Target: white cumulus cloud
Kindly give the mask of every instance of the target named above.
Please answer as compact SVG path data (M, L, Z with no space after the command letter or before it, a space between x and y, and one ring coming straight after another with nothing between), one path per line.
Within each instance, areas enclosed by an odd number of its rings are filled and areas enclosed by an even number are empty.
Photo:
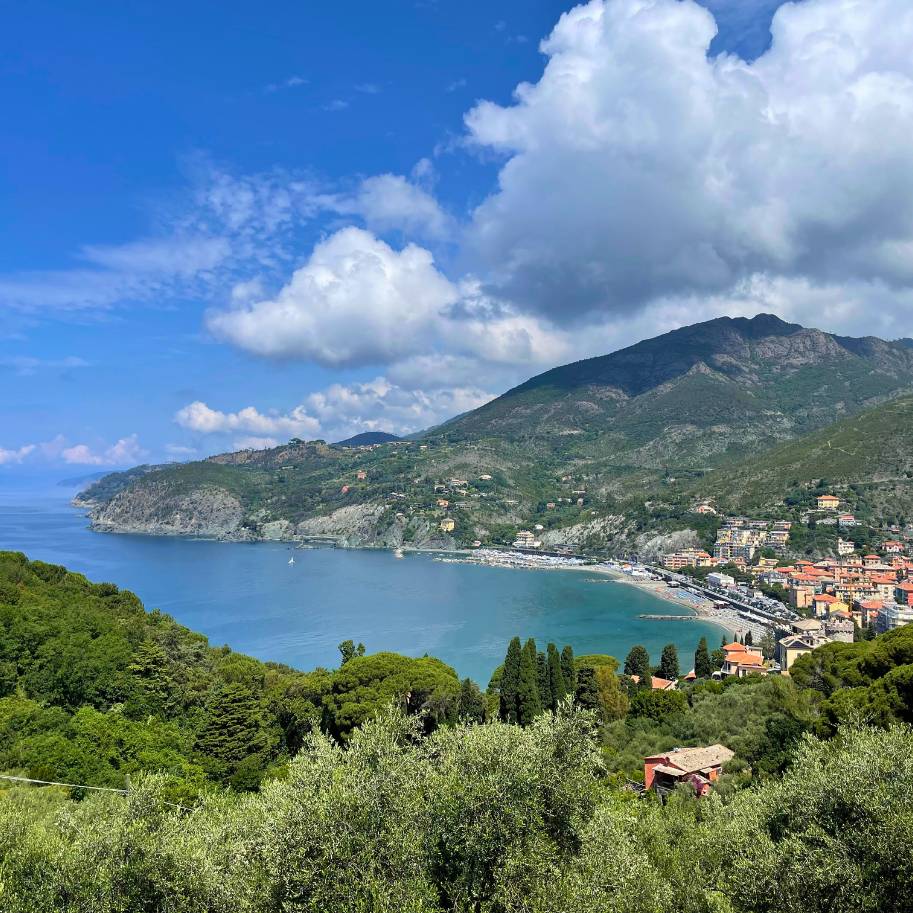
M504 156L496 190L475 210L467 239L474 264L502 295L559 318L630 312L667 295L717 296L755 275L801 278L813 283L879 281L894 289L913 286L913 54L913 7L905 0L810 0L781 7L773 20L773 47L751 64L729 54L711 58L706 53L717 28L709 11L688 0L595 0L565 13L541 47L549 59L539 82L519 85L512 105L481 102L465 116L471 143Z
M28 444L15 449L9 449L0 447L0 465L15 464L21 463L31 454L36 450L36 445Z
M319 423L305 412L301 407L297 407L287 414L271 413L262 413L252 406L245 407L235 412L225 412L213 409L201 401L195 401L179 410L174 417L177 424L186 429L205 434L229 432L233 433L244 432L259 436L282 434L287 438L294 436L312 436L319 431Z
M60 452L60 456L67 464L102 466L130 466L140 462L148 453L140 446L138 435L134 434L120 439L114 444L106 448L96 450L86 444L78 444L63 448Z

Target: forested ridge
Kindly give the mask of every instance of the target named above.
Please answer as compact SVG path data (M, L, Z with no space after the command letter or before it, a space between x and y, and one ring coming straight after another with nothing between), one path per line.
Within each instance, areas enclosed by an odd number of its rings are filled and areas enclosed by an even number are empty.
M437 659L367 653L361 644L342 643L339 668L301 672L220 649L116 587L10 552L0 554L0 773L127 790L122 794L5 784L0 790L0 911L11 913L370 911L581 911L732 913L907 910L913 881L913 700L913 630L902 628L871 641L827 647L797 661L794 676L698 682L678 692L651 691L648 676L678 671L675 648L666 647L656 667L643 648L632 649L622 669L616 659L514 638L485 692ZM711 797L699 800L683 788L664 803L629 788L641 775L643 757L669 748L717 743L736 751Z

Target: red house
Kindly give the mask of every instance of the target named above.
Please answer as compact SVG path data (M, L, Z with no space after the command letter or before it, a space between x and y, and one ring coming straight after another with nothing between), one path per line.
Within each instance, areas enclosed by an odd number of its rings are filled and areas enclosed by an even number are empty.
M710 791L712 783L717 780L724 765L734 756L734 752L719 743L708 747L686 748L677 749L644 759L644 784L646 789L653 789L662 794L669 792L682 782L691 784L698 796L706 796Z

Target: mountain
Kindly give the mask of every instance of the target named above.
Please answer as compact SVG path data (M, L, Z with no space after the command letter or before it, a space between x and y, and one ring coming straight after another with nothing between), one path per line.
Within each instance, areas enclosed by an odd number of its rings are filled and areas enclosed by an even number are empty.
M913 353L906 343L842 337L784 322L773 315L762 314L750 319L724 317L670 332L611 354L555 368L533 378L441 429L453 439L489 436L576 438L581 442L574 450L586 451L585 442L598 441L600 455L636 465L654 466L688 457L703 463L754 451L807 432L902 390L913 389Z
M826 490L838 495L846 508L862 518L877 520L888 517L913 520L913 396L903 396L840 420L799 440L788 443L736 465L707 474L695 488L699 494L715 498L719 503L735 511L765 510L784 504L812 507L816 493Z
M722 318L673 331L611 354L555 368L533 378L487 404L424 433L415 441L394 441L378 449L297 441L267 451L244 451L180 465L140 468L104 478L78 497L98 529L247 539L321 537L349 545L449 547L462 542L511 542L518 529L539 526L542 541L615 549L691 528L687 501L701 478L724 480L723 471L869 408L913 391L913 350L908 343L843 337L762 315L752 318Z
M335 446L340 447L354 447L371 446L379 444L392 443L402 439L390 433L382 431L370 431L357 434L342 441L336 442Z

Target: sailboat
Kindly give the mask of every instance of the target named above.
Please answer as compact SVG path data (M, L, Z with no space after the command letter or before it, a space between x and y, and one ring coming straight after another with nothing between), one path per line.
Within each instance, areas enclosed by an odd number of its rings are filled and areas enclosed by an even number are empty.
M290 565L294 565L295 564L295 560L293 555L292 557L289 558L288 564Z

